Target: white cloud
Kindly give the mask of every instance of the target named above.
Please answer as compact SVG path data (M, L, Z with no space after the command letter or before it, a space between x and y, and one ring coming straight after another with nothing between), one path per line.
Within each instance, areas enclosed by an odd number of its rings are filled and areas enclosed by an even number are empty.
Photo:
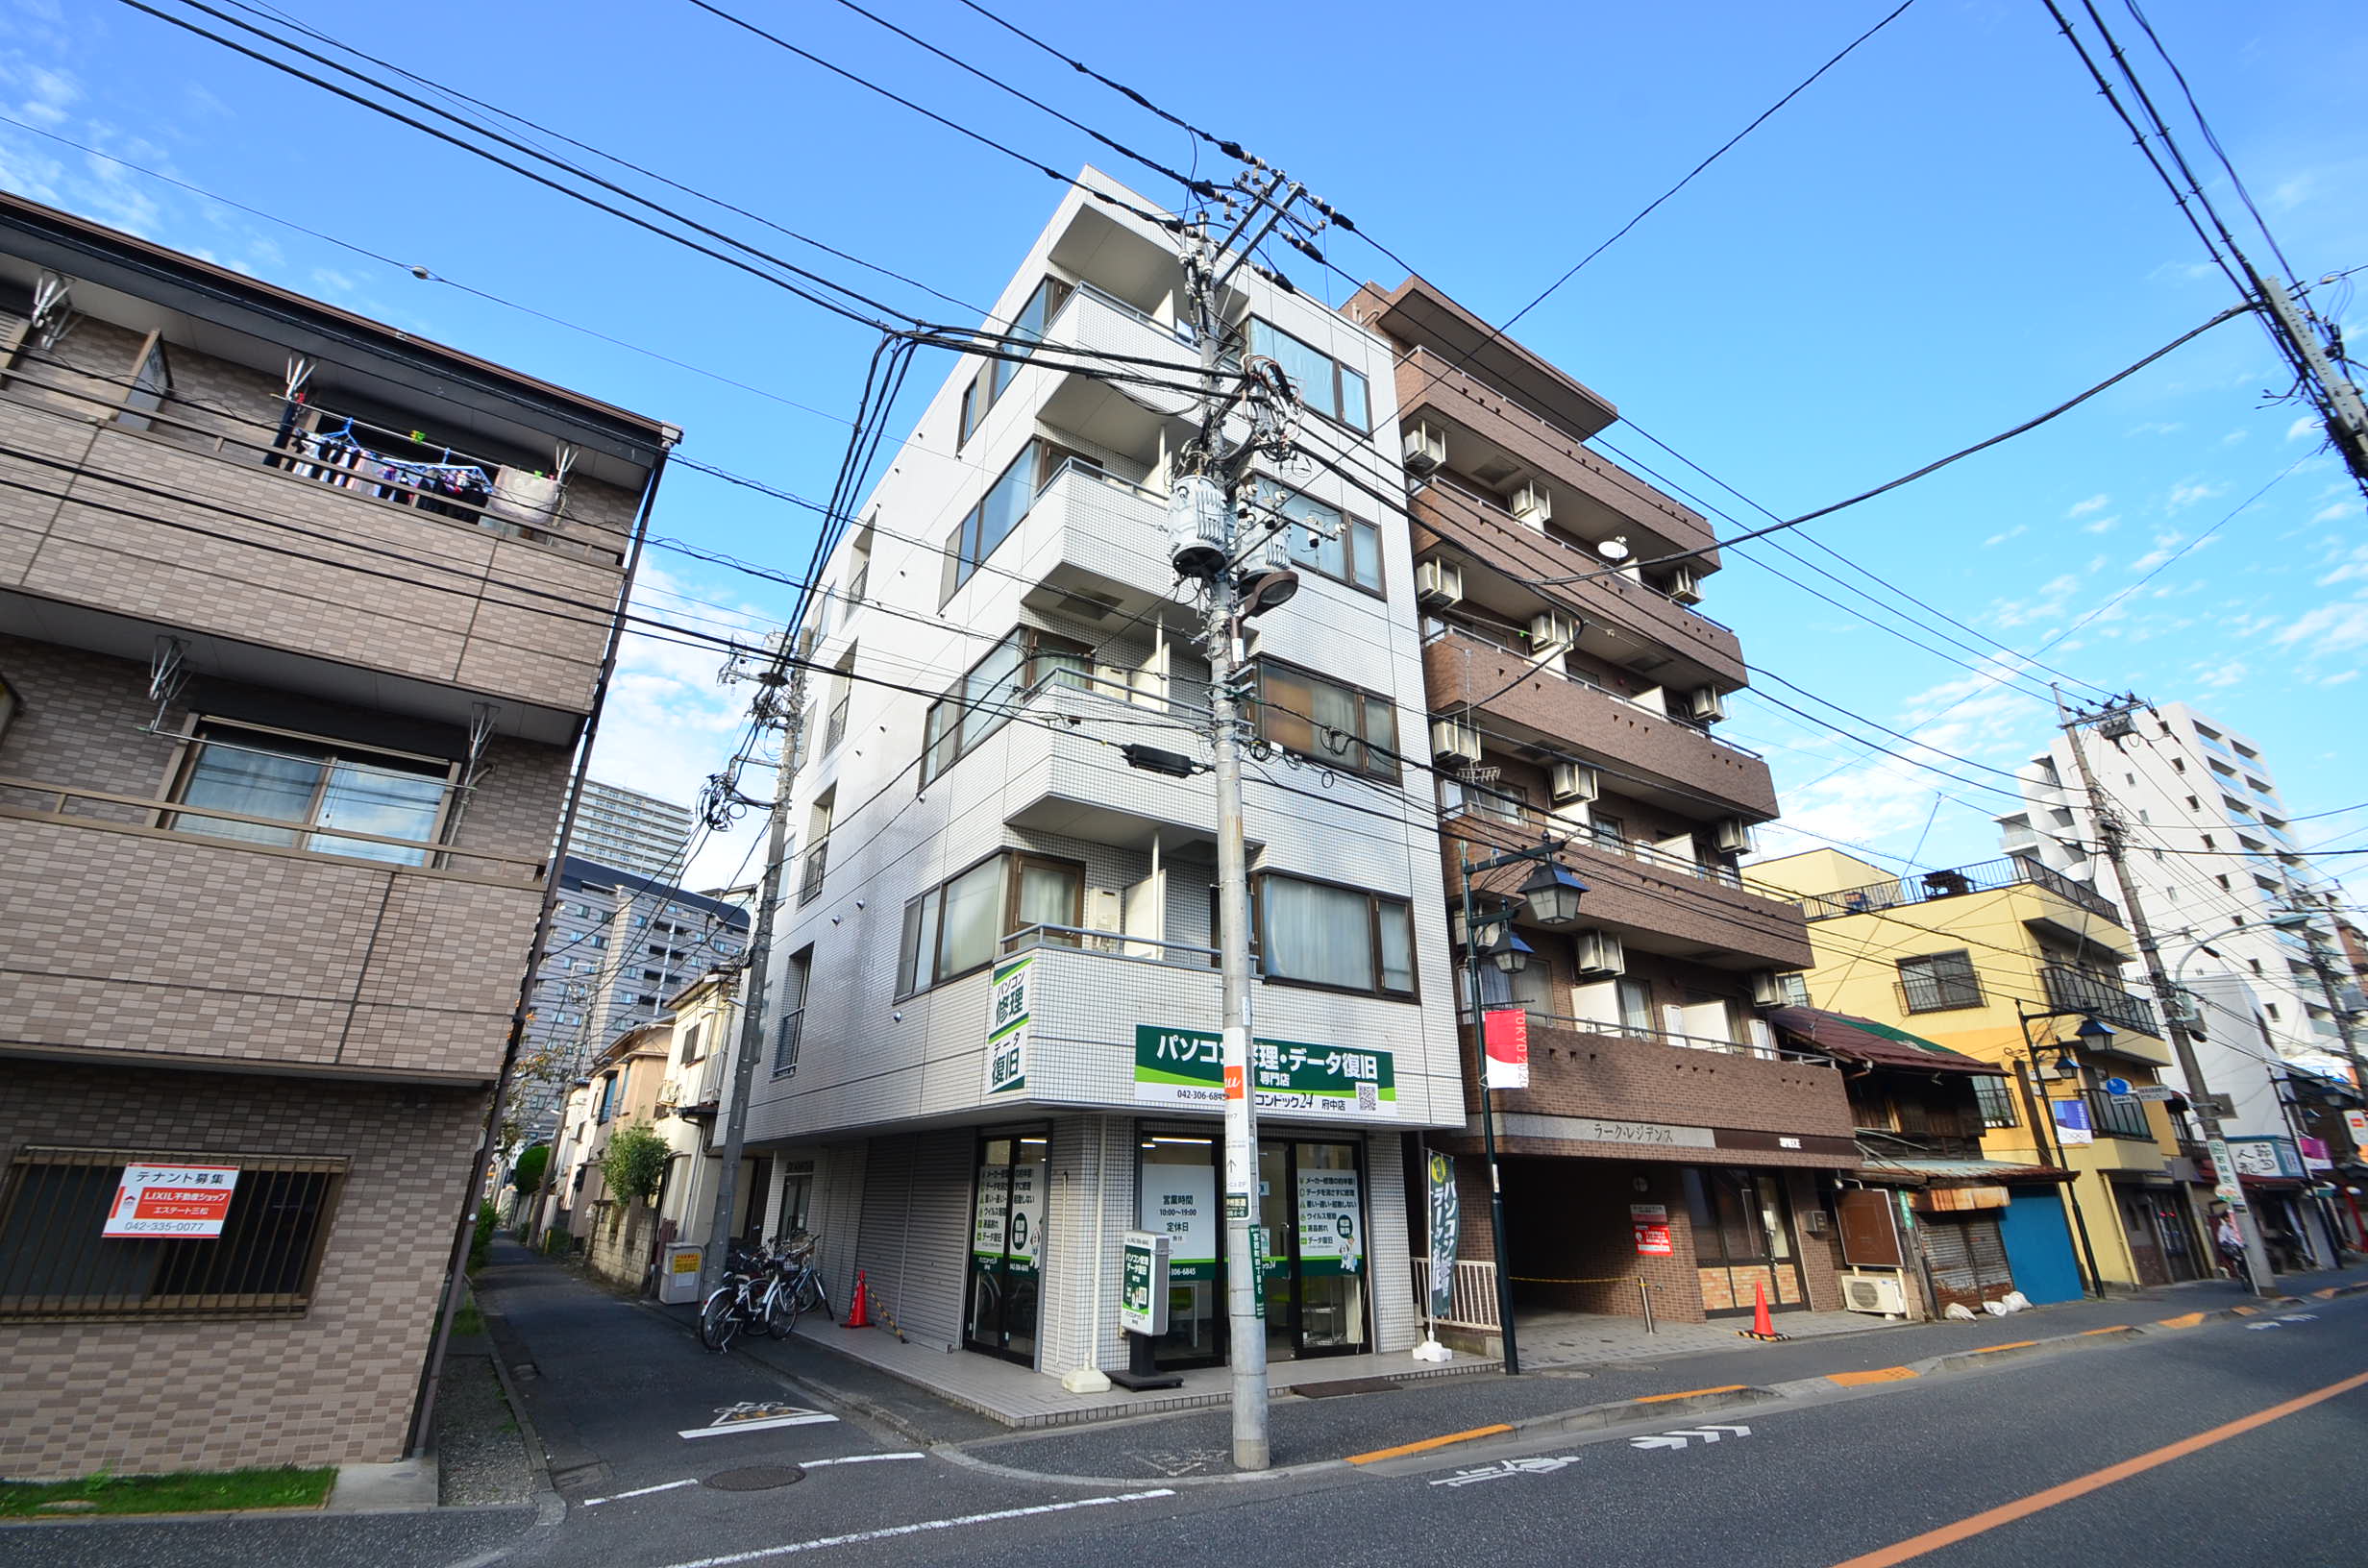
M2311 519L2312 523L2332 523L2350 519L2359 511L2358 502L2333 503L2315 513Z
M2128 570L2134 573L2144 573L2165 564L2177 553L2177 548L2185 538L2184 534L2177 530L2157 532L2154 536L2154 548L2129 564Z
M2292 441L2316 432L2323 432L2324 428L2318 420L2309 416L2303 416L2294 420L2285 432L2284 440Z
M2102 510L2109 503L2109 494L2100 493L2073 504L2064 514L2067 519L2074 519Z
M2244 442L2248 437L2250 432L2242 429L2232 430L2222 437L2220 443L2223 447Z
M2221 690L2239 684L2249 673L2248 666L2239 661L2217 667L2201 667L2191 676L2192 683L2209 690Z
M2130 429L2124 435L2132 437L2142 435L2167 435L2177 433L2186 428L2183 422L2144 422Z
M2304 614L2276 634L2275 640L2280 646L2291 648L2303 644L2306 655L2368 646L2368 596L2340 602L2322 605Z
M2104 517L2092 523L2084 525L2081 531L2090 534L2103 534L2113 528L2121 519L2116 515Z
M1992 548L2029 532L2028 525L2019 524L2007 530L1990 536L1984 541L1982 548Z
M2082 585L2079 575L2065 574L2049 580L2025 600L1995 600L1988 610L1988 619L2000 628L2010 628L2060 619L2072 595Z
M2227 494L2230 487L2225 483L2214 484L2207 481L2183 481L2173 486L2165 502L2165 510L2174 512L2207 500L2213 499Z
M2333 687L2343 685L2360 677L2362 672L2356 668L2321 678L2315 683L2322 687Z

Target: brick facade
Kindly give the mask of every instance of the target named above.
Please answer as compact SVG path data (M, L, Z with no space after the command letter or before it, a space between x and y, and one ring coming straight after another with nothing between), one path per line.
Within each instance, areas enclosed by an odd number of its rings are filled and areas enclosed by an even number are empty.
M0 1330L0 1477L61 1480L103 1467L124 1474L291 1463L373 1462L399 1458L487 1093L483 1090L398 1089L163 1070L130 1071L21 1062L8 1064L9 1093L0 1097L0 1159L30 1144L197 1153L343 1156L351 1161L309 1311L296 1318L11 1324Z

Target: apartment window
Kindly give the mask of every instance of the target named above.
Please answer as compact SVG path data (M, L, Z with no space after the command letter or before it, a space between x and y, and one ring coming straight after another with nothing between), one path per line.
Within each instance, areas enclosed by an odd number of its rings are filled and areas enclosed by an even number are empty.
M697 1063L703 1055L703 1040L704 1022L690 1025L684 1032L679 1056L680 1063L686 1066Z
M298 825L279 826L187 813L170 813L164 825L176 831L410 866L426 865L431 849L347 837L328 829L432 844L437 835L445 797L456 769L448 760L354 747L330 740L201 721L171 797L182 804Z
M1375 994L1412 997L1416 992L1410 904L1405 900L1363 891L1270 873L1257 879L1253 917L1262 974L1267 978Z
M2282 1021L2281 1016L2277 1003L2262 1003L2262 1011L2271 1021Z
M2183 773L2185 770L2183 758L2175 758L2171 761L2175 772Z
M1616 981L1616 997L1622 1032L1645 1037L1655 1033L1651 1005L1651 991L1648 983L1637 979L1621 978Z
M1521 787L1480 777L1461 778L1443 776L1440 781L1443 815L1450 817L1469 812L1494 820L1517 824L1526 820L1527 795Z
M1982 1126L1986 1130L2017 1126L2017 1117L2011 1094L2003 1077L1979 1076L1973 1081Z
M1263 740L1325 766L1396 780L1399 774L1394 707L1390 698L1328 681L1286 666L1263 660L1256 668L1255 713L1256 733Z
M0 1318L237 1317L300 1314L308 1309L348 1166L343 1158L282 1157L149 1150L29 1147L17 1152L0 1188ZM110 1229L198 1223L194 1234L110 1234ZM143 1195L128 1211L118 1202L127 1186Z
M1599 812L1591 812L1591 826L1593 838L1601 845L1615 852L1623 852L1626 841L1624 819Z
M1278 514L1292 521L1285 530L1291 558L1300 566L1379 596L1384 592L1379 530L1374 524L1349 517L1330 505L1302 495L1282 496L1269 487L1261 499Z
M854 649L851 648L839 662L831 677L831 702L822 749L825 756L834 751L844 738L848 723L853 683Z
M619 1089L619 1078L616 1072L603 1075L595 1116L595 1124L605 1124L610 1118Z
M5 676L0 676L0 738L4 738L14 719L21 710L21 700L13 687L6 680Z
M786 968L781 999L782 1010L777 1026L772 1072L777 1076L793 1072L797 1065L802 1031L802 1016L805 1009L812 963L812 950L810 946L792 955Z
M1899 982L1905 1010L1915 1013L1983 1006L1985 1002L1979 979L1967 949L1898 960Z
M826 881L828 845L835 804L835 790L816 799L810 811L809 847L805 854L801 875L799 905L802 907L818 898Z
M1081 923L1084 867L1074 863L1010 851L998 853L906 902L899 962L898 995L909 994L983 968L993 961L1004 934L1035 926L1077 927ZM1078 939L1065 932L1047 933L1045 941L1073 945Z
M1038 493L1071 461L1099 473L1102 466L1088 454L1045 439L1029 441L947 538L941 588L941 607L973 576L1027 515Z
M1301 341L1253 316L1248 323L1249 353L1270 357L1282 365L1305 407L1363 433L1370 429L1366 378Z
M1008 723L1011 708L1052 679L1083 690L1091 651L1084 644L1024 626L1010 634L974 667L952 691L930 705L925 716L920 788L925 788Z

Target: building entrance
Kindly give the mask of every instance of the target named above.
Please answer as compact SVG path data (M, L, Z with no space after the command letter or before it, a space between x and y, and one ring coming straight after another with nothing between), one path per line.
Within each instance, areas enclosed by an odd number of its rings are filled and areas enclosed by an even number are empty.
M1764 1287L1771 1311L1807 1309L1808 1303L1798 1264L1789 1202L1782 1177L1775 1173L1721 1166L1687 1167L1686 1185L1705 1313L1710 1318L1753 1311L1757 1287Z
M1035 1360L1048 1149L1048 1136L1041 1132L992 1136L979 1139L970 1253L971 1265L965 1329L965 1347L1032 1366Z

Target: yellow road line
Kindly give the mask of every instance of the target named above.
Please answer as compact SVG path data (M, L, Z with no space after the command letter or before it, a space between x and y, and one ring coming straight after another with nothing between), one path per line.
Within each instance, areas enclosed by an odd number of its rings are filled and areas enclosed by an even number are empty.
M1362 1465L1427 1451L1486 1436L1512 1433L1515 1429L1509 1424L1496 1424L1348 1457L1346 1462Z
M1835 1568L1889 1568L2074 1499L2300 1411L2367 1384L2367 1371L2293 1399L2027 1496L1844 1561Z
M1973 1353L1978 1354L1986 1354L2029 1347L2037 1344L2037 1341L2016 1341L1992 1346L1977 1347Z
M2233 1312L2238 1315L2247 1316L2255 1315L2262 1310L2257 1307L2240 1305L2233 1308Z
M1828 1381L1839 1386L1853 1386L1916 1378L1920 1376L1914 1369L1905 1366L1893 1366L1885 1368L1825 1375Z
M1738 1391L1748 1385L1737 1384L1667 1393L1651 1396L1642 1396L1632 1402L1640 1404L1665 1402L1709 1394Z
M2198 1311L2158 1320L2158 1326L2177 1328L2190 1328L2200 1325L2205 1319L2205 1313Z
M2134 1325L2111 1325L2080 1332L2084 1335L2094 1335L2134 1332Z
M2338 1294L2338 1287L2331 1286L2314 1290L2310 1293L2319 1300L2332 1299Z

